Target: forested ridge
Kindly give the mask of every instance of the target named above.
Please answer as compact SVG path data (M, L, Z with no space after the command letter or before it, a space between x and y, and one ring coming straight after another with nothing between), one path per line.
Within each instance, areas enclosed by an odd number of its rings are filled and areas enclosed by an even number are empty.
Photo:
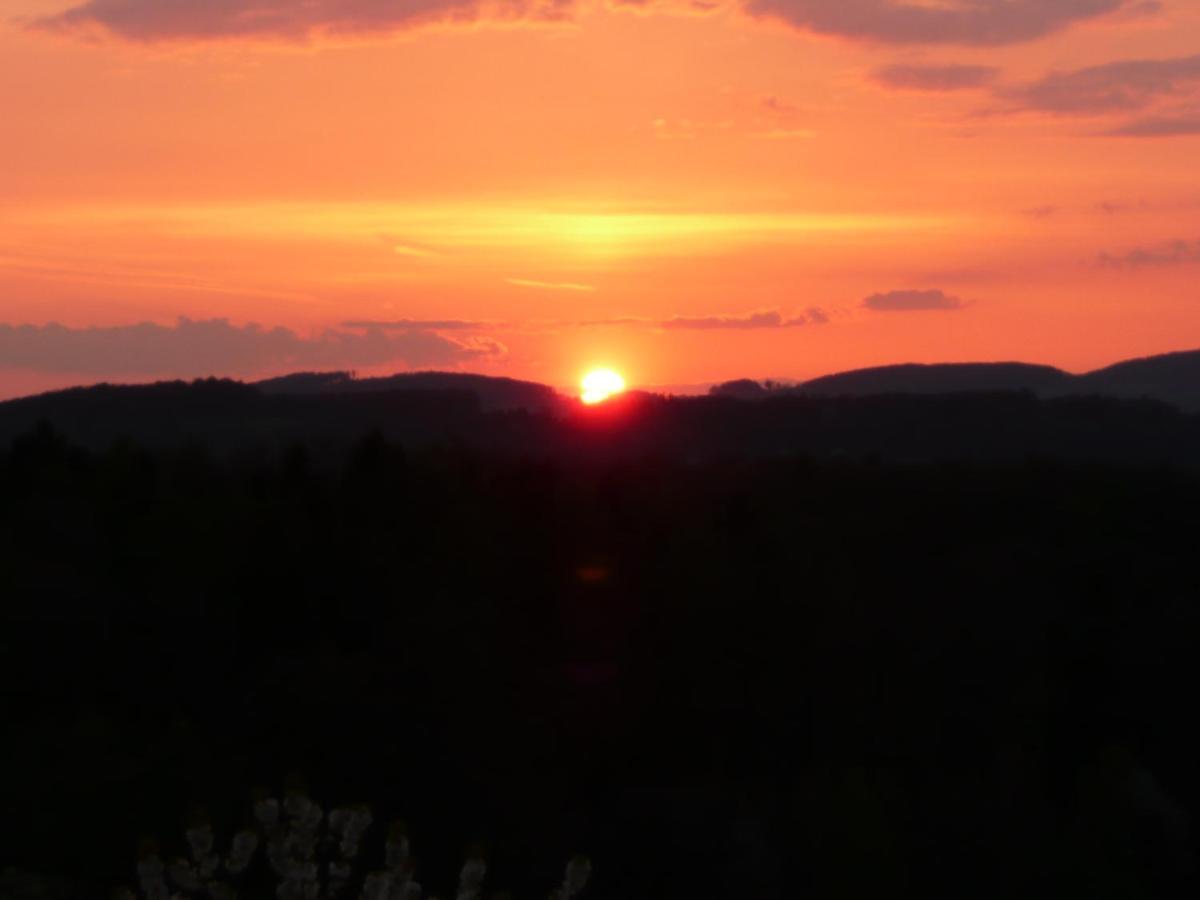
M1060 457L919 462L788 452L688 453L694 411L754 422L749 403L663 405L651 398L611 409L673 438L631 444L611 418L571 423L519 413L489 420L550 435L540 450L400 441L367 431L338 452L302 441L235 452L127 441L86 450L48 424L20 436L0 456L0 571L4 572L2 651L7 731L0 785L6 855L19 869L65 879L79 896L97 896L128 877L139 836L157 833L168 847L187 811L201 805L227 830L238 826L251 788L300 776L331 804L366 800L411 824L429 882L451 884L465 845L486 841L495 884L530 897L560 876L562 859L583 850L597 863L588 895L599 898L951 896L1155 897L1193 890L1200 788L1192 713L1200 622L1195 518L1200 484L1188 466L1087 461ZM1151 408L1146 428L1191 426L1188 418Z

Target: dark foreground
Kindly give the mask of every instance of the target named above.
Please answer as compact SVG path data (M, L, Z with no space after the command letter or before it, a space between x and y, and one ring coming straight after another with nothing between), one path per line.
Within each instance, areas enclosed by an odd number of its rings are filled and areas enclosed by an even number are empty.
M467 449L405 449L376 436L335 464L303 448L219 458L197 449L81 451L45 429L0 455L0 564L4 742L0 742L0 863L66 883L69 896L98 897L131 878L138 838L157 833L166 852L182 852L182 825L202 806L225 835L241 824L253 788L303 781L324 802L370 801L380 819L406 819L426 883L451 885L467 846L484 841L495 887L539 900L577 850L596 862L588 898L1158 897L1195 895L1200 773L1194 686L1200 673L1200 568L1197 564L1200 481L1184 468L1048 461L904 464L795 457L686 460L681 456L561 459Z

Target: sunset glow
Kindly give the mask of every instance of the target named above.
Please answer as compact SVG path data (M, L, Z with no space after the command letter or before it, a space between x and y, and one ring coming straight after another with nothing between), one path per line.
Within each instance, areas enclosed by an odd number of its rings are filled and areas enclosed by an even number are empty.
M881 363L1021 359L1081 371L1124 358L1200 346L1195 286L1200 259L1200 40L1200 6L1190 1L1079 0L953 4L779 0L709 4L484 3L432 0L417 14L406 4L286 3L158 3L153 0L13 0L0 18L0 98L8 125L0 152L0 397L81 382L344 369L373 374L433 367L569 385L581 358L638 359L639 382L693 389L736 377L795 379Z
M626 387L625 380L619 373L607 368L600 368L588 372L582 379L580 397L583 403L590 405L598 404L624 391Z
M1200 669L1195 523L1200 501L1200 0L0 0L0 629L8 710L0 795L17 814L1 839L0 897L449 897L627 900L1020 896L1200 898L1200 749L1187 717Z

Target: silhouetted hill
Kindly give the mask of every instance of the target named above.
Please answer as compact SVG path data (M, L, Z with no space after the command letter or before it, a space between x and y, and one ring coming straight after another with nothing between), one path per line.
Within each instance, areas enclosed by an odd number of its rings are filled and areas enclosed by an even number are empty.
M743 400L756 400L765 399L770 393L768 388L759 382L749 379L737 379L712 386L709 391L710 396Z
M452 433L463 433L482 412L478 396L467 390L380 390L372 392L268 394L259 387L229 380L205 379L189 383L180 381L131 386L103 385L56 392L0 403L0 443L4 443L44 422L50 424L68 438L90 448L104 448L118 441L129 440L157 447L196 444L223 451L280 446L299 441L341 445L373 429L382 429L398 440L426 444Z
M542 384L502 377L493 377L466 373L432 372L402 373L384 377L358 378L347 372L328 373L298 373L257 382L253 385L269 395L302 395L393 392L400 391L467 391L477 396L482 407L487 410L525 409L530 410L555 409L563 399L554 389Z
M334 372L300 372L258 381L252 384L266 394L298 395L307 395L337 392L348 389L355 379L354 373L345 371Z
M71 390L0 404L0 676L6 734L0 801L22 814L0 818L6 884L40 891L61 878L64 897L101 897L130 874L139 836L172 830L186 809L232 834L251 788L301 778L337 803L373 799L385 821L420 822L422 881L450 882L463 863L457 849L485 836L499 883L524 898L553 877L540 861L584 850L599 862L585 899L964 897L1172 897L1198 896L1200 747L1188 715L1200 670L1200 580L1192 522L1200 497L1200 416L1147 398L1039 396L1032 390L820 396L762 385L763 400L628 393L596 407L489 409L463 378L352 379L344 375L300 375L264 386L221 380ZM274 896L251 880L239 897Z
M561 398L557 409L487 409L472 390L373 390L270 394L256 386L212 379L130 387L103 386L61 392L0 404L0 446L46 422L70 441L99 450L123 440L154 447L206 446L220 453L271 452L302 443L338 460L368 431L409 447L460 447L532 458L614 460L652 456L688 460L779 457L792 455L913 462L944 460L985 461L1042 458L1193 465L1200 459L1200 417L1152 400L1069 396L1040 398L1030 391L881 394L861 396L814 396L776 390L760 403L725 397L670 397L634 391L594 408Z
M1200 410L1200 351L1186 351L1126 361L1077 377L1072 384L1076 392L1125 397L1149 397L1171 403L1185 409Z
M1069 374L1053 367L1016 363L966 363L962 364L904 364L856 370L822 377L805 382L791 390L808 395L839 396L855 396L909 393L919 394L1009 391L1025 391L1044 392L1060 388L1071 378Z
M159 447L201 443L223 452L307 442L338 452L370 430L410 446L454 445L536 456L665 454L693 459L727 455L757 457L796 453L901 460L1055 458L1194 463L1200 453L1200 379L1200 351L1133 360L1078 377L1050 367L1012 363L891 366L840 373L793 386L741 380L714 387L707 397L668 397L636 391L591 410L541 384L469 374L425 372L359 380L348 373L300 373L252 384L216 379L135 386L98 385L0 403L0 445L45 421L74 442L99 450L124 439Z
M1186 351L1126 361L1084 375L1074 375L1053 367L1018 363L903 364L860 369L819 377L792 387L741 379L711 387L709 395L753 400L786 394L834 397L854 397L905 394L935 394L1028 391L1043 397L1084 396L1148 399L1169 403L1185 410L1200 411L1200 351Z

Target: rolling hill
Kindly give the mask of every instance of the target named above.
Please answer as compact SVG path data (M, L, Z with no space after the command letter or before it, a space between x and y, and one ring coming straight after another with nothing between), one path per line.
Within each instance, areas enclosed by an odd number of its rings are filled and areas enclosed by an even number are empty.
M769 390L757 382L742 379L713 387L712 394L759 400L780 393L827 397L855 397L906 394L941 394L987 392L1031 392L1041 397L1088 396L1157 400L1190 411L1200 411L1200 350L1186 351L1124 361L1096 371L1075 375L1053 367L1012 362L985 363L905 364L859 369L820 377L795 385Z

